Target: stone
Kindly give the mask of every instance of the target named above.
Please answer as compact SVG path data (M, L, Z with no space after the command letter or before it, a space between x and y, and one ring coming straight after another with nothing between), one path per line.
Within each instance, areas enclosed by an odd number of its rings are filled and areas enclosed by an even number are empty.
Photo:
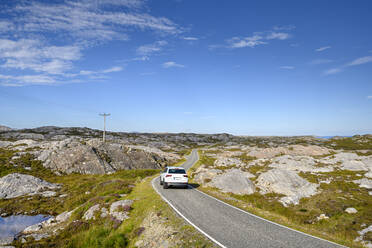
M370 189L372 189L372 180L365 178L361 179L352 181L357 184L359 184L359 187Z
M284 147L259 148L255 148L247 154L251 156L258 158L273 158L277 156L282 154L286 155L307 156L315 156L326 155L330 153L329 149L323 147L311 145L307 146L297 145L293 145Z
M108 208L103 207L101 210L101 218L104 218L108 216L109 214L108 210L106 209Z
M42 195L44 197L52 197L56 195L56 192L54 191L43 191L45 192L41 192L40 195Z
M324 214L322 214L318 216L317 219L318 221L328 219L330 218Z
M129 218L127 214L133 202L132 200L121 200L119 201L113 202L110 207L110 215L120 221L124 221L125 219Z
M298 204L300 199L304 197L308 197L316 194L318 185L309 182L295 173L294 171L291 171L279 169L273 169L261 174L256 181L256 186L260 188L261 193L276 193L286 195L286 196L281 198L280 201L284 206L291 204Z
M64 222L68 220L71 216L74 211L74 210L68 212L66 211L56 216L55 218L57 222Z
M41 230L42 228L42 223L38 223L33 225L32 225L25 228L22 232L25 234L36 232Z
M37 178L33 176L24 174L17 173L13 173L0 178L0 198L6 198L4 199L14 198L26 195L31 195L41 193L47 189L56 189L60 187L59 185L50 183L41 179Z
M345 211L345 212L350 214L354 214L358 212L355 208L349 207L350 208L346 208Z
M83 218L85 220L91 220L91 219L95 220L95 212L99 211L100 210L100 206L101 205L97 204L91 207L84 213Z
M214 177L207 185L208 186L215 187L219 189L223 192L227 192L240 195L247 195L255 193L255 186L249 178L256 177L248 172L244 172L239 169L230 169L223 173Z
M303 172L312 172L310 173L319 172L330 172L334 170L335 169L331 166L315 166L318 162L317 160L311 157L307 156L300 156L284 155L273 159L273 164L272 162L269 166L273 168Z

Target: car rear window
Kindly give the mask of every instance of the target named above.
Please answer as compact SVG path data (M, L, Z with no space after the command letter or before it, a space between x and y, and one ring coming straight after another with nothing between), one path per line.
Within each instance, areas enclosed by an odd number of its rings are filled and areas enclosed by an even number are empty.
M183 169L169 169L168 173L173 174L186 174L185 170Z

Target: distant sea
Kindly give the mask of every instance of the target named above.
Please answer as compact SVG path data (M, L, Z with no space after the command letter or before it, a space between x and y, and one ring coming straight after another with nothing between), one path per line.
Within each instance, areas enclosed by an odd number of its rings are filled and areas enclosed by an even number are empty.
M353 137L351 136L339 136L335 135L333 136L317 136L317 138L330 139L334 137L346 137L344 138L349 137Z

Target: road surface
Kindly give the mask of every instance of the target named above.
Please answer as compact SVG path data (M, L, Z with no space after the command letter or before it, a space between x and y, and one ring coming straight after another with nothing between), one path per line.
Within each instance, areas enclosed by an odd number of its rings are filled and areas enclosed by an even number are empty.
M334 243L308 235L263 219L231 206L201 192L190 186L189 189L174 188L164 189L159 185L159 178L155 178L152 182L154 188L171 207L180 215L210 239L221 247L238 248L260 247L265 248L271 247L275 248L282 247L318 248L323 247L344 247ZM183 165L184 169L188 169L199 159L196 149L188 157L187 161Z

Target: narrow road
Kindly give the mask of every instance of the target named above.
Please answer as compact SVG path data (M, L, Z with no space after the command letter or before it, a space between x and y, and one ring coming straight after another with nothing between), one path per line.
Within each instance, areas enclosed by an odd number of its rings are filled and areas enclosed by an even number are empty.
M282 247L318 248L323 247L342 247L342 246L299 232L271 222L228 205L191 187L187 189L174 188L164 189L159 185L159 178L155 178L152 182L154 188L167 202L173 208L184 218L192 224L221 247L237 248L260 247L264 248L271 247L275 248ZM186 162L182 166L188 170L199 158L195 149L188 157Z

